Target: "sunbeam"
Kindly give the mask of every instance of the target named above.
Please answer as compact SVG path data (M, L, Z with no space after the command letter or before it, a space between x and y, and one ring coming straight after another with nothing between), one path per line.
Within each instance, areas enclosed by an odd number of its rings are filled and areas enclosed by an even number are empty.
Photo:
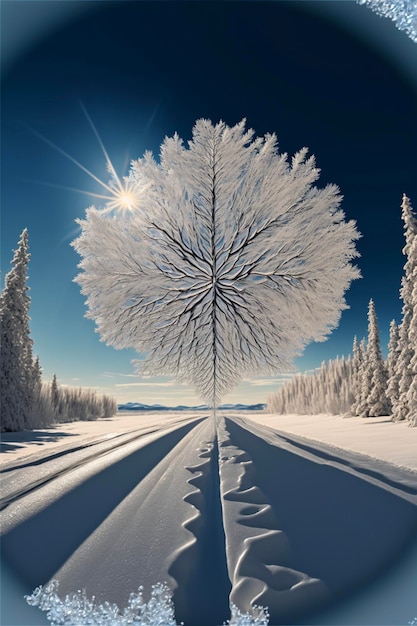
M49 187L63 190L76 192L85 195L91 196L95 198L109 200L109 195L104 195L89 191L77 188L59 184L57 183L53 183L45 181L28 179L22 179L26 182Z
M102 207L103 212L119 212L134 211L139 205L139 193L137 187L124 177L121 181L119 177L96 127L82 102L80 102L81 108L98 142L106 162L106 168L111 177L110 183L106 183L87 168L70 154L57 145L38 131L29 126L29 130L44 142L69 160L101 186L109 194L101 194L76 188L39 181L35 181L41 184L48 186L76 192L98 199L106 201L105 207Z
M124 192L123 186L117 173L112 163L107 151L101 138L92 120L85 107L81 101L79 101L80 106L95 136L105 157L108 170L112 175L117 186L119 191L123 194Z

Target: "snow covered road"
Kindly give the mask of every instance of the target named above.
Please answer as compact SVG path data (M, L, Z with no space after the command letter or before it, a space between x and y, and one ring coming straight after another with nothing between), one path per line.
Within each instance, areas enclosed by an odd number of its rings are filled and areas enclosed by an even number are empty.
M4 560L22 581L26 592L54 577L60 581L59 595L83 588L101 602L107 600L124 606L130 593L142 585L148 592L154 583L166 581L173 592L177 620L188 626L218 626L229 617L229 599L245 612L254 604L269 606L272 624L307 623L318 612L372 582L391 567L417 536L417 473L349 452L341 453L324 444L312 445L298 436L279 433L242 416L219 418L217 428L211 416L191 415L169 420L158 428L149 426L107 439L98 438L43 455L8 463L2 469L2 551ZM2 624L27 624L7 618Z

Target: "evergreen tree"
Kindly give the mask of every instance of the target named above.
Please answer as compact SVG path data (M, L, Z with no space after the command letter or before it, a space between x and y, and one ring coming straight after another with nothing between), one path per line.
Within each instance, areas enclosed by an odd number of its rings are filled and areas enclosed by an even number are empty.
M362 390L362 383L361 379L363 370L363 363L365 356L365 342L364 338L359 344L355 335L353 343L352 375L351 388L351 392L353 397L350 408L350 415L358 415L362 399L361 388Z
M377 319L374 302L371 298L369 303L368 314L368 338L365 362L364 368L362 374L362 393L361 404L359 408L359 414L365 417L375 417L390 414L390 404L386 395L387 381L387 373L380 346L379 332Z
M399 330L399 339L398 348L399 354L396 366L396 374L398 377L398 398L394 403L392 417L394 421L401 421L409 418L410 413L410 409L407 396L409 388L413 381L413 376L411 368L411 364L417 345L410 342L410 328L413 315L413 309L417 306L413 302L413 281L416 278L413 275L416 265L416 260L411 253L412 245L417 233L417 219L413 211L409 198L404 194L402 205L402 218L404 223L405 239L406 243L402 251L407 258L404 268L405 273L402 279L402 283L400 295L403 302L402 317L402 321Z
M51 384L51 394L52 404L56 407L57 407L59 402L58 395L58 390L56 374L54 372Z
M23 430L28 419L33 398L31 384L33 371L32 348L32 341L30 337L29 319L30 298L28 294L27 277L27 269L30 256L28 249L28 231L24 228L19 241L18 248L15 253L12 262L13 267L6 277L5 287L0 296L0 403L3 431L16 431Z
M22 233L12 261L13 267L6 277L5 287L0 296L0 405L2 422L1 427L2 431L17 431L49 426L56 421L72 421L76 419L93 419L112 415L117 409L115 399L105 396L98 396L94 390L84 390L62 389L58 387L55 373L51 384L43 383L39 357L33 360L32 349L33 343L30 337L29 319L30 298L28 294L27 277L27 269L30 256L28 249L28 233L26 228Z
M386 394L387 384L387 370L386 365L382 356L377 318L373 300L371 299L369 306L369 326L368 351L369 365L372 369L371 392L368 398L369 416L381 416L390 414L391 410L391 406Z
M356 402L354 406L355 413L353 414L360 416L367 416L367 408L368 410L367 399L371 391L372 372L368 363L368 346L366 341L362 340L361 344L362 354L362 359L359 372L359 380L360 388L359 388Z
M399 329L394 319L392 320L390 326L390 337L388 347L388 356L387 363L388 373L387 396L389 399L393 408L398 401L399 395L399 375L397 369L397 364L399 356Z
M30 379L31 399L30 406L25 425L25 427L29 429L42 427L48 424L42 412L44 408L44 404L41 399L42 391L42 371L38 356L34 359L30 373Z
M38 356L34 359L32 372L33 388L38 390L41 386L42 382L42 369L40 365L39 356Z
M408 411L407 418L412 426L417 426L417 237L415 237L411 245L409 253L409 260L413 267L413 271L411 276L413 284L411 302L412 314L409 329L409 344L413 352L410 362L409 369L409 373L411 380L409 388L406 396Z

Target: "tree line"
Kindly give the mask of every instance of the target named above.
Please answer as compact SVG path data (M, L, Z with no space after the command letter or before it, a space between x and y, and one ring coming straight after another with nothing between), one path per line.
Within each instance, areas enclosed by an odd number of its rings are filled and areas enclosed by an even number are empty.
M328 413L367 417L390 416L394 422L406 420L412 427L417 425L417 220L408 197L404 194L402 204L402 218L404 223L405 241L403 252L406 257L400 292L402 303L402 319L399 325L393 319L390 325L390 337L388 347L388 357L384 361L381 350L378 324L374 301L370 300L368 311L368 337L360 342L354 337L352 356L323 362L319 369L310 374L298 374L268 398L268 412L286 414L290 413L309 414Z
M27 284L27 272L29 260L28 231L24 228L12 261L12 268L6 276L4 288L0 295L0 393L1 427L2 432L48 427L54 423L81 420L90 420L113 415L117 409L116 400L106 395L97 394L93 389L58 386L55 373L52 381L48 383L42 380L42 371L38 357L33 357L33 341L30 336L29 315L30 303L29 288Z

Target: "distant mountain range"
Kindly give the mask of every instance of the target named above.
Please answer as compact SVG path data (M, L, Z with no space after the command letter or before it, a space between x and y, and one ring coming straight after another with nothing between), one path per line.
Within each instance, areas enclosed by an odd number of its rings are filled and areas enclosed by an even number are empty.
M206 411L211 409L206 405L191 406L179 405L174 407L164 406L159 404L149 405L136 402L130 402L118 405L118 410L125 411L125 410L140 411ZM265 409L266 405L262 403L251 405L242 404L238 403L239 404L224 404L217 408L217 410L227 411L225 410L252 411L259 411Z

